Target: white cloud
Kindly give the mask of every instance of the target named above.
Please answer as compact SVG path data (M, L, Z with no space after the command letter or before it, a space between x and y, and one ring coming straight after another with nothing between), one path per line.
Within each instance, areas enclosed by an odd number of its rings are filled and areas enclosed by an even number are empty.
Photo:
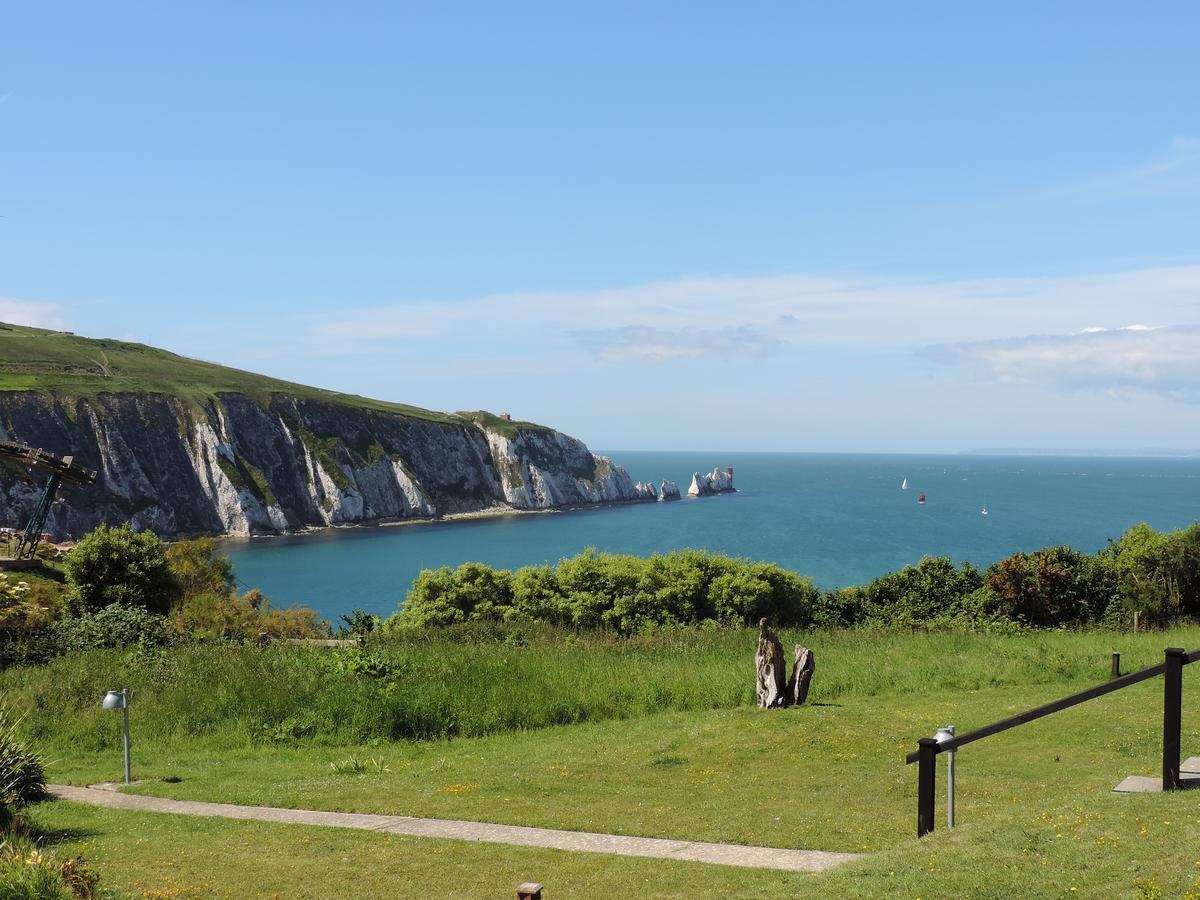
M787 342L777 337L763 333L753 326L745 324L721 329L702 329L687 327L671 330L648 326L627 326L615 328L576 331L571 334L595 359L608 363L657 363L685 357L760 357L780 352L787 347Z
M1195 321L1200 315L1200 265L1065 277L970 279L952 281L796 275L692 278L604 290L499 294L452 302L415 301L358 309L301 321L302 334L286 337L290 351L317 355L360 354L373 348L380 352L478 353L523 355L563 351L583 340L598 360L666 359L695 354L683 348L715 347L711 333L731 333L729 343L756 350L819 349L912 353L925 346L1034 334L1068 334L1098 323ZM641 341L645 351L616 353L616 346L637 347Z
M1031 382L1059 389L1116 391L1133 389L1157 393L1176 400L1193 403L1200 401L1200 325L1157 326L1132 325L1119 328L1090 328L1070 334L1043 335L973 342L929 348L928 354L939 361L965 366L982 376L1008 382Z
M25 326L58 329L67 326L64 311L59 305L5 298L0 298L0 322Z

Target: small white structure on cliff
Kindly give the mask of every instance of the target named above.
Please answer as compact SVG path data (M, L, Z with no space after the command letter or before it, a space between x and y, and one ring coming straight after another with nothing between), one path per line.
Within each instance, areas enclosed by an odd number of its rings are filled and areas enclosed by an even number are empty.
M732 466L723 471L718 467L708 474L694 473L688 492L689 496L698 497L734 491L733 480L733 471Z

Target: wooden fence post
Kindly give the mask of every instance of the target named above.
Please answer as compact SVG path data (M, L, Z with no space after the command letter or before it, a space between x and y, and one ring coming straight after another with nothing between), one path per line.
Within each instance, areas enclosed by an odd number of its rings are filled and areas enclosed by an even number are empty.
M918 779L917 836L922 837L934 830L936 771L936 759L938 743L932 736L919 739Z
M1112 653L1111 670L1111 677L1115 678L1120 676L1120 653L1115 651Z
M1182 670L1187 654L1182 648L1168 648L1165 652L1163 734L1162 788L1165 792L1179 790L1181 786L1180 770L1181 738Z

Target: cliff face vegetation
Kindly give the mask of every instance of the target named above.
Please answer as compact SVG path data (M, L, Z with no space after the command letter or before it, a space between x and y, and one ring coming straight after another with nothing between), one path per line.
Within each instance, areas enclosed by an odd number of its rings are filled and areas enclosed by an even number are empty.
M0 436L66 455L99 473L95 486L64 489L46 527L56 538L79 536L99 524L127 522L162 535L271 533L314 526L433 516L502 507L529 509L640 499L628 473L605 458L593 456L582 442L549 428L472 413L450 415L320 391L195 361L142 346L0 325ZM26 520L40 488L9 468L0 468L0 524L14 528Z

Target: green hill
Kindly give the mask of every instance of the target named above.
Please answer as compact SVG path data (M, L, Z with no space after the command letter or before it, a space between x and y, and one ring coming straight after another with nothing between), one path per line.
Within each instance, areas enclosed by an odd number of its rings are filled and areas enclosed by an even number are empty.
M265 404L272 394L280 393L377 411L393 413L457 425L480 418L499 425L501 420L488 413L447 414L400 403L388 402L311 387L190 358L142 344L110 339L92 339L65 332L0 323L0 391L43 391L74 397L108 393L161 393L199 404L219 393L243 393ZM503 422L504 427L524 426L532 423Z

